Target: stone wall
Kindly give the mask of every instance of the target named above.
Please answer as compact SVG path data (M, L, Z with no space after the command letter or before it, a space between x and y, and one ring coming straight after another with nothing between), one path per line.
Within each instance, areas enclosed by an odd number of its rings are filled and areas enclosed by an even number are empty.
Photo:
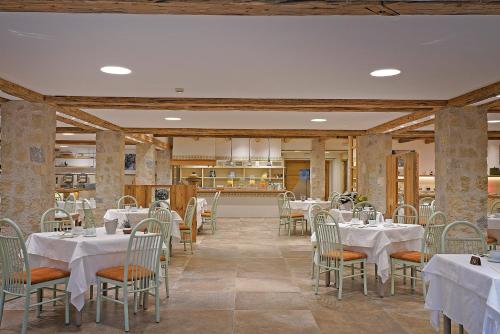
M488 138L487 127L488 127L486 110L476 107L458 108L449 108L436 113L435 123L436 205L436 209L445 213L449 221L464 220L475 223L481 220L486 222L488 193L487 188L487 150ZM480 228L486 227L480 224Z
M157 151L156 159L156 184L167 185L172 184L172 174L171 157L171 153L172 153L170 149L164 150Z
M368 197L368 201L374 205L378 211L385 213L386 209L386 190L387 176L386 174L387 158L392 152L392 138L390 134L371 134L357 137L357 158L358 180L358 193Z
M96 135L96 203L97 207L96 212L96 217L99 222L104 215L107 209L116 207L118 199L123 195L124 187L124 151L125 147L124 142L125 137L123 133L118 131L99 131Z
M36 104L23 101L12 101L2 104L2 111L1 148L0 159L2 171L0 178L0 188L1 200L0 217L5 218L10 218L20 226L23 231L27 234L40 231L39 224L42 214L48 209L54 207L55 201L55 179L54 150L56 127L56 111L43 104Z
M311 151L310 166L310 182L311 186L310 197L316 199L314 198L318 198L325 199L325 140L320 138L313 138L312 141Z
M155 145L151 143L137 143L136 146L136 165L135 184L141 185L155 184L156 154Z

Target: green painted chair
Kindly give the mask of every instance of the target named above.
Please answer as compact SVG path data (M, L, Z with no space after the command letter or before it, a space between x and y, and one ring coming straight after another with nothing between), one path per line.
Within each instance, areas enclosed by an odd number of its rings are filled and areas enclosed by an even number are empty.
M330 204L333 200L341 195L339 192L333 191L335 192L330 193L329 197L328 198L328 202L330 202Z
M493 202L490 209L490 214L500 213L500 200L497 200Z
M295 231L298 224L302 225L301 226L301 232L304 236L304 228L307 229L307 221L302 213L293 213L291 209L290 202L290 196L284 193L282 197L278 195L278 203L280 210L281 208L280 215L280 228L282 224L287 225L288 229L288 234L290 237L292 229ZM286 223L281 222L282 218ZM279 232L280 235L280 229Z
M32 306L37 308L36 314L38 318L42 310L42 305L49 303L55 304L56 301L63 301L65 306L65 324L69 325L69 293L66 291L70 273L60 269L45 267L31 268L28 259L28 254L22 232L18 226L11 220L6 218L0 220L0 254L2 273L2 285L0 293L0 325L2 320L4 307L5 303L20 298L24 298L24 311L23 315L21 333L25 334L27 331L29 316L29 310ZM56 296L48 300L44 300L43 291L44 288L51 289L58 284L64 284L64 290L54 290ZM33 304L30 297L32 293L37 293L37 298ZM7 299L10 295L13 298ZM61 295L56 295L58 291Z
M151 217L152 212L153 212L158 208L162 208L170 210L170 206L167 200L158 200L153 202L152 202L149 208L148 215L148 217Z
M483 234L476 225L466 221L456 221L447 225L443 232L441 242L441 253L450 254L475 254L477 255L486 254L487 250L487 245Z
M94 228L96 227L96 223L90 201L88 199L84 199L82 202L82 207L84 214L83 224L83 228L87 229L90 228Z
M419 213L418 211L419 217L419 224L423 225L424 226L426 225L429 219L434 212L434 208L432 204L434 200L432 197L425 197L420 199L419 204Z
M43 232L68 231L74 230L75 223L70 213L63 209L55 208L51 208L44 212L41 218L40 223L40 231Z
M310 222L311 230L311 231L315 232L314 225L314 220L316 215L324 209L318 204L314 204L309 207L308 212L308 221ZM312 252L312 263L311 278L314 278L314 274L315 264L314 260L317 247L317 238L315 234L313 232L313 236L311 236Z
M426 288L425 281L418 277L417 278L417 273L422 272L422 270L434 255L441 252L441 239L446 223L446 217L444 213L440 212L435 212L429 219L425 227L424 236L421 243L421 251L402 251L391 254L391 294L395 295L395 278L398 277L409 278L412 282L412 289L416 289L416 280L421 279L423 286L423 293L425 298L426 292ZM406 275L407 266L411 268L411 275ZM403 275L397 272L403 269Z
M360 252L344 250L343 247L339 225L332 215L325 211L321 211L316 215L314 223L315 232L317 240L316 270L315 279L316 277L315 294L318 294L320 274L334 271L336 279L336 286L338 289L338 299L342 300L343 279L359 276L363 278L363 287L364 295L367 295L367 282L366 263L367 255ZM355 268L360 272L346 276L344 273L345 266L353 266L360 263L360 268Z
M129 303L129 294L133 294L134 298L133 305L135 314L137 313L139 301L137 296L141 294L146 298L150 295L150 291L154 289L155 307L155 320L158 324L160 320L160 254L163 243L163 234L164 224L153 218L148 218L143 220L133 228L129 241L125 261L123 266L102 269L96 273L97 279L96 318L96 323L100 323L101 319L102 300L109 301L123 305L124 311L124 328L127 333L129 330L129 313L128 309ZM122 299L116 299L107 296L107 292L117 288L122 289L123 293ZM142 233L146 228L150 229L156 233ZM103 288L104 283L115 286L111 288Z
M393 223L398 224L418 224L419 222L419 218L417 210L412 206L408 204L404 204L399 206L395 209L393 213L392 218Z
M148 232L157 233L162 232L163 240L163 245L162 250L160 256L160 262L164 272L165 287L167 299L169 296L169 287L168 272L168 268L170 261L171 229L172 231L172 215L170 210L165 208L158 208L151 214L150 218L153 218L159 221L163 227L162 231L155 230L159 225L154 225L148 226Z
M76 212L76 201L73 195L71 195L65 200L64 204L63 209L68 212L72 214Z
M278 210L279 214L279 228L278 235L280 235L281 228L283 225L285 229L289 229L289 223L288 218L285 214L284 205L285 207L285 193L279 193L277 197Z
M285 197L290 201L295 201L296 199L296 198L295 194L291 191L286 191L285 193Z
M217 192L214 197L214 198L210 211L206 211L201 213L202 221L202 227L206 225L210 226L212 230L212 233L215 233L216 227L217 213L219 200L220 196L220 192Z
M335 209L352 211L354 207L354 202L351 196L341 195L333 199L330 203L330 209Z
M186 208L183 223L179 225L181 236L181 241L184 246L184 251L186 251L186 243L189 243L190 245L191 254L193 254L192 239L192 228L193 220L197 202L195 197L192 197L189 201Z
M375 220L377 215L377 211L374 205L366 201L365 201L357 203L352 210L353 214L353 218L354 218L362 219L365 211L366 212L366 216L368 220Z
M120 209L125 209L126 206L134 207L138 207L138 203L135 197L129 195L125 195L120 198L117 203L117 208Z

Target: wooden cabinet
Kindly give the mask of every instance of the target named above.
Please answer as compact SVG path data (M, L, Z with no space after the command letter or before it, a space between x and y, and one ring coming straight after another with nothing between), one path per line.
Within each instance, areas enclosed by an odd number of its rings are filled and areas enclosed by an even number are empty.
M419 197L418 153L414 152L405 152L403 153L395 153L387 157L387 199L386 214L391 215L396 207L402 204L409 204L418 209Z

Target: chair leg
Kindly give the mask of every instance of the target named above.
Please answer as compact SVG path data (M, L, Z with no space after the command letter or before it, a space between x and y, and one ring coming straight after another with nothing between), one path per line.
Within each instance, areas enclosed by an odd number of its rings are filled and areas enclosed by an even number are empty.
M65 285L65 289L64 294L65 294L64 298L65 308L65 324L68 325L69 325L70 321L69 302L69 293L67 289L68 282L66 282Z
M363 272L363 278L364 292L365 297L367 294L367 280L366 265L365 267L364 262L361 263L361 264Z
M27 329L29 317L29 310L30 298L29 293L25 296L24 307L24 311L23 316L21 333L24 334L28 333L27 332Z
M354 274L355 273L354 264L353 264L349 267L351 267L351 280L354 280L355 279Z
M317 295L319 291L319 285L320 273L320 269L319 265L316 265L316 276L315 274L316 278L315 293Z
M117 285L115 288L115 300L118 300L119 298L119 288Z
M126 285L124 285L123 290L123 298L124 316L124 322L125 332L129 332L129 322L128 303L128 296L127 289Z
M338 291L338 300L341 300L342 298L343 280L343 265L341 265L340 267L339 265L338 275L339 279L338 286L339 286Z
M166 297L169 298L169 289L168 272L168 263L165 263L165 267L164 271L165 281Z
M403 265L403 284L406 285L406 278L407 270L406 265Z
M190 233L189 237L190 249L192 255L193 253L193 245L192 240L192 236Z
M90 285L90 292L89 290L90 300L94 299L93 298L94 291L92 290L94 290L94 286L92 285Z
M155 290L155 317L156 323L159 323L160 321L160 290L158 285L157 283Z
M391 259L391 295L394 295L395 293L395 275L394 261L395 260Z
M53 287L54 289L52 295L53 299L55 299L57 297L56 292L57 285L54 285ZM53 306L56 306L56 301L54 301L53 304Z
M137 314L139 301L138 294L137 292L134 292L133 297L133 311L134 315ZM137 290L137 281L134 281L133 286L134 290Z
M102 288L101 283L99 279L97 279L97 285L96 304L96 323L100 323L101 317L101 304L102 300L101 296L102 292Z
M43 299L43 289L39 288L41 289L37 289L37 293L36 291L37 297L37 303L41 303ZM41 314L42 310L42 305L40 304L41 305L37 305L36 312L36 317L39 318Z
M313 247L312 253L312 257L311 261L312 265L311 272L311 279L315 278L314 277L315 265L314 261L315 255L315 247Z
M3 291L3 287L0 287L1 288L0 295L0 326L2 321L3 315L4 306L5 300L5 295Z

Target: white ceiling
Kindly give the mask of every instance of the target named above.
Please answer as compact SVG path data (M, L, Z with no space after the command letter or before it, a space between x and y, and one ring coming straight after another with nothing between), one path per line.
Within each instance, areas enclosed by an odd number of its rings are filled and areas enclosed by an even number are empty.
M328 98L447 99L471 90L500 80L500 43L496 43L500 32L500 16L412 16L390 17L367 16L265 17L79 14L0 13L0 76L47 95L150 96L176 96L175 87L184 87L186 97ZM365 129L400 115L375 113L367 114L344 113L327 115L329 122L313 125L309 119L318 115L307 113L233 112L181 112L184 121L175 124L162 120L163 111L94 111L99 116L124 126L251 128L296 128ZM395 67L402 70L401 76L390 78L371 78L368 72L382 67ZM133 70L130 76L112 76L101 73L98 68L105 65L121 65Z

